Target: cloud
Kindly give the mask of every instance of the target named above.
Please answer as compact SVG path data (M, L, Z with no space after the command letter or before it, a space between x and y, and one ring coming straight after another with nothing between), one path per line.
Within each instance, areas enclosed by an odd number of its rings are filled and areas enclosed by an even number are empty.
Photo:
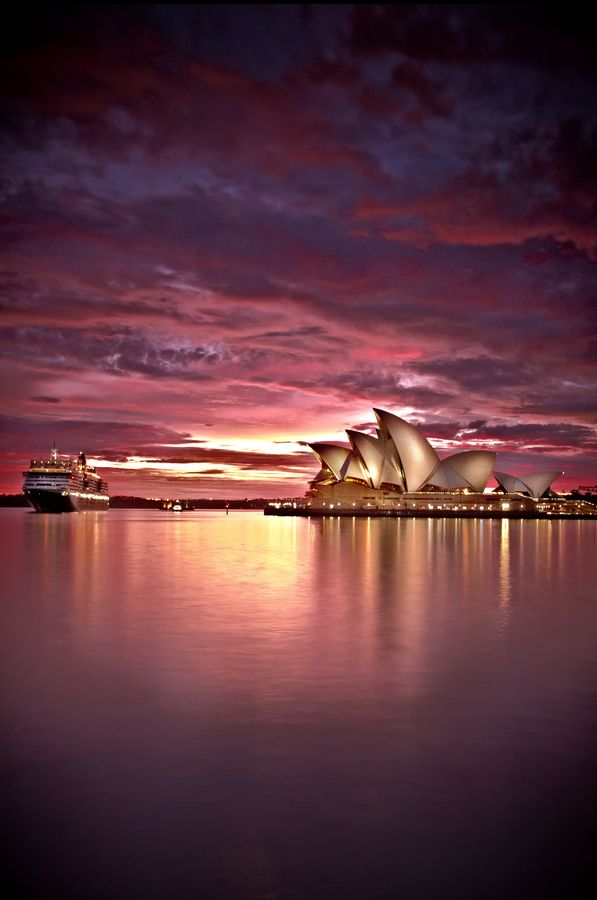
M394 67L391 78L393 87L404 89L412 94L416 99L419 106L426 114L433 114L437 116L448 116L450 112L450 105L446 101L438 84L434 83L421 67L410 62L402 62Z
M155 342L130 330L120 331L108 329L85 332L80 329L31 328L0 329L0 340L5 344L4 355L23 355L52 367L56 366L69 370L75 368L92 367L114 375L126 375L134 373L155 377L204 379L210 376L197 367L203 365L210 367L232 360L233 354L228 348L217 342L209 342L202 346L177 346L159 345Z
M255 451L242 451L231 448L210 448L206 447L182 452L164 453L158 456L147 456L147 463L166 463L170 465L186 465L198 463L216 463L232 466L237 466L246 470L273 470L314 468L313 457L311 453L262 453Z
M188 433L176 431L166 426L157 426L153 424L131 421L127 422L93 419L71 419L58 416L44 417L7 416L3 414L0 418L0 447L5 451L29 454L40 453L49 448L53 440L67 452L73 452L73 448L84 447L89 456L101 455L101 448L112 444L126 449L136 445L150 445L158 443L176 443L184 441L190 437ZM126 457L121 451L121 459Z
M208 422L214 444L254 439L308 441L369 419L372 405L385 406L423 423L437 442L462 440L451 428L553 425L591 429L595 421L594 195L597 130L594 97L596 65L589 31L565 10L453 6L208 7L120 7L107 16L95 6L16 14L0 58L5 85L0 153L2 225L0 401L11 421L23 421L22 453L64 425L66 442L86 443L84 423L106 425L108 437L92 433L92 444L121 464L130 448L157 460L168 456L160 436L135 437L135 423L200 440ZM534 447L591 452L591 438L583 433L536 433ZM520 447L523 435L501 430L502 446ZM134 428L119 436L110 423ZM211 485L227 476L213 471Z
M492 5L477 7L466 5L452 6L449 11L437 5L419 4L390 6L360 4L352 8L350 46L355 54L367 56L396 53L424 62L434 61L452 64L484 64L509 63L559 69L573 64L582 68L595 70L595 58L591 51L591 39L576 19L563 10L552 8L539 18L532 6L509 8Z
M528 384L531 377L532 365L519 362L515 365L511 359L502 359L485 355L474 357L450 357L427 360L423 363L411 362L408 367L425 374L445 379L465 390L489 395L504 388L520 387Z
M522 424L493 424L483 423L476 427L472 427L473 423L464 432L463 437L469 439L473 437L485 440L496 439L509 445L512 449L516 448L533 447L536 452L552 452L556 449L563 448L575 452L581 451L585 449L597 450L597 431L587 426L573 425L565 423L535 423L531 422Z

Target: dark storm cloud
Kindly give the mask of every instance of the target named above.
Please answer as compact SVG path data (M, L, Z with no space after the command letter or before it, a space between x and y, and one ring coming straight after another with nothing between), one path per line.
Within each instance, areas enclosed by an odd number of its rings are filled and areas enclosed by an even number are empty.
M473 4L461 5L422 4L370 5L362 4L353 7L350 45L355 54L374 55L398 52L423 62L472 63L492 64L502 62L551 68L579 66L588 71L596 69L593 39L584 26L580 7L546 7L539 9L536 5L520 4L513 6L490 4L477 5Z
M464 429L464 437L468 438L497 439L513 447L532 445L536 450L540 448L544 451L548 449L552 452L555 447L564 447L574 450L588 448L593 450L597 449L597 431L587 426L573 425L565 423L528 423L516 425L483 423L477 427L471 427L477 423L471 423L468 429Z
M462 425L457 422L446 422L438 421L426 422L419 422L417 426L432 443L435 440L452 440L457 439L462 430Z
M564 120L560 125L557 136L551 149L552 162L557 180L564 191L588 204L588 213L592 211L597 189L597 175L594 162L597 154L597 129L586 124L577 117L571 117Z
M209 378L209 373L197 370L197 364L205 364L208 368L231 360L234 356L229 349L219 344L208 344L202 347L176 347L160 346L153 341L133 333L105 330L89 334L77 329L29 328L0 329L0 341L4 346L4 356L25 356L31 360L53 367L59 367L68 370L90 367L115 375L126 375L134 373L157 377L202 379ZM249 348L247 352L250 357L256 352Z
M592 384L584 386L573 386L563 385L555 397L552 392L525 391L521 396L521 405L513 407L513 412L523 415L535 414L551 417L555 416L578 417L592 423L597 422L597 405L595 401L597 385L594 381ZM554 390L559 386L554 384Z
M264 338L272 338L283 337L281 338L307 337L311 338L318 337L324 334L324 329L320 326L302 326L302 327L284 331L272 331L266 332L261 335L255 335L255 338L263 337Z
M155 326L156 320L164 319L185 324L200 324L207 319L212 322L218 315L208 316L197 312L192 314L178 307L174 298L157 295L150 297L139 296L133 301L122 297L114 285L82 285L70 290L48 288L41 280L29 278L23 279L15 278L9 273L0 273L0 310L5 321L20 322L66 322L80 316L83 310L87 319L112 319L125 317L132 320L146 320Z
M446 379L465 390L487 394L488 395L503 388L519 387L528 384L532 373L532 366L521 362L514 365L511 359L501 359L483 355L478 357L462 358L443 358L410 364L411 368L421 373Z
M131 457L142 457L149 467L158 463L165 463L176 466L187 466L196 463L212 463L237 467L247 470L290 470L311 468L315 465L312 453L262 453L225 447L191 447L187 449L180 447L173 448L167 453L164 448L139 445L130 449L125 456L120 452L112 450L98 450L95 455L109 462L124 462Z
M425 386L414 386L403 383L399 374L390 370L372 369L349 371L343 369L337 372L324 373L311 381L287 379L285 383L293 388L306 389L316 387L325 388L334 394L347 397L384 398L383 402L390 410L393 406L423 408L430 405L434 406L449 403L455 396L448 391L435 390Z
M411 92L416 99L420 108L424 113L447 118L451 111L450 103L446 101L439 83L432 80L421 67L410 62L404 62L397 65L392 71L391 82L393 86Z
M44 417L21 417L1 415L0 420L0 445L4 451L22 453L47 452L52 439L67 452L73 452L74 448L84 447L88 455L102 455L102 449L111 444L128 448L138 445L155 450L157 444L168 443L179 443L189 438L189 433L179 432L167 427L156 426L149 422L119 422L106 419L71 419L59 416L50 418ZM126 455L112 451L122 461L126 460Z

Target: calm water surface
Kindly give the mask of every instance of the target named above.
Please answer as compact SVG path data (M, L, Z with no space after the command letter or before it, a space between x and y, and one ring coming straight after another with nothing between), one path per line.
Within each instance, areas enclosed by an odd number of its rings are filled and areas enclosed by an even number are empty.
M594 897L597 791L597 522L331 520L275 519L256 513L121 511L54 516L4 509L0 513L1 548L2 777L9 860L20 895L48 898L262 898L266 900L367 900L377 898Z

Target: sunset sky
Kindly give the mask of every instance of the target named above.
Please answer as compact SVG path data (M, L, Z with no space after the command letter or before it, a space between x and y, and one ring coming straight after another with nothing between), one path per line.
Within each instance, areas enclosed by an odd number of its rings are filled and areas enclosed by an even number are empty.
M565 469L555 488L597 483L596 288L597 54L580 6L512 6L149 6L51 7L24 16L2 35L1 235L1 492L20 492L23 466L55 444L66 454L84 449L107 477L112 495L245 497L301 495L319 467L304 441L342 440L344 428L373 428L372 406L389 409L421 428L441 454L474 447L496 450L502 472Z

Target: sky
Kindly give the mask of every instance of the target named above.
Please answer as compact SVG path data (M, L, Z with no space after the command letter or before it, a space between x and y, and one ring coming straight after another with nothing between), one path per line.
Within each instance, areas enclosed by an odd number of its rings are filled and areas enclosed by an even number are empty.
M0 335L0 492L20 492L23 468L55 443L64 454L83 450L109 481L110 493L165 497L300 497L319 467L306 442L345 439L344 428L374 429L373 406L389 409L420 428L442 456L463 449L495 449L499 471L564 470L556 489L597 484L597 331L596 324L597 52L583 9L574 5L469 5L49 6L23 10L2 36Z

